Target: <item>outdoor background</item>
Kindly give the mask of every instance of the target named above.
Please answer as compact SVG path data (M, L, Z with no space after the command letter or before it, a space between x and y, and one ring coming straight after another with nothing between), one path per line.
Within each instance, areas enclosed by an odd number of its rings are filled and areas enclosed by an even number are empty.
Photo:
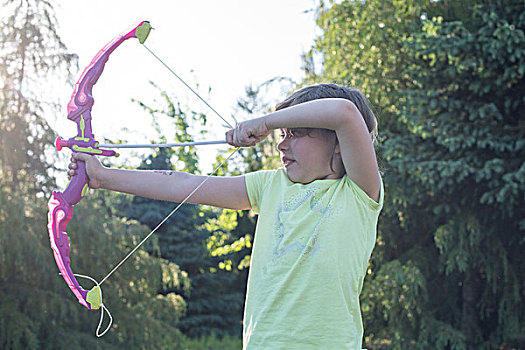
M100 340L94 334L100 316L81 307L57 271L47 232L47 201L52 191L65 187L69 151L57 152L53 146L55 137L70 138L76 126L66 119L66 107L74 84L94 55L112 38L143 20L150 20L155 29L145 43L181 75L231 123L262 115L297 87L320 82L334 82L361 89L368 96L380 123L376 150L385 185L385 203L379 222L377 242L360 297L365 331L363 347L370 349L525 349L525 161L525 2L521 0L492 0L244 1L180 1L162 2L2 0L0 14L0 349L240 349L241 343L243 304L256 216L249 212L185 205L103 285L104 301L115 319L111 330ZM227 127L132 39L115 50L94 90L93 129L98 141L177 142L223 138ZM75 216L68 226L72 271L101 279L177 205L99 190L93 191L75 207ZM184 170L193 173L207 173L232 151L226 146L121 152L121 158L103 159L105 165L127 168ZM280 167L275 135L255 147L242 150L217 171L220 176Z

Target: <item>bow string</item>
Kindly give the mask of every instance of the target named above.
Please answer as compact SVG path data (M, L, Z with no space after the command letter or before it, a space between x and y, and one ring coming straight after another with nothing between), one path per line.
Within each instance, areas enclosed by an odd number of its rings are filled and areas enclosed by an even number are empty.
M218 166L156 227L116 266L99 282L88 276L73 273L70 263L70 245L66 227L73 217L74 207L85 195L88 188L88 179L84 162L78 161L75 173L64 191L53 191L48 203L48 229L51 247L60 273L73 293L81 304L91 311L101 310L100 320L96 333L99 338L108 331L112 323L112 317L102 301L102 291L100 285L117 269L165 222L240 148L237 148ZM73 153L83 153L99 156L119 156L115 151L101 148L93 133L91 123L91 111L94 101L91 91L102 73L111 53L122 43L131 38L135 38L174 75L230 127L233 127L196 92L144 44L152 28L148 21L142 21L138 26L116 37L102 48L85 69L76 83L70 100L67 106L67 118L77 124L77 135L66 140L56 139L55 146L59 151L66 147L71 149ZM90 279L96 285L89 290L83 289L76 277ZM111 322L102 333L99 332L103 319L104 311L108 313ZM102 145L111 147L116 145Z

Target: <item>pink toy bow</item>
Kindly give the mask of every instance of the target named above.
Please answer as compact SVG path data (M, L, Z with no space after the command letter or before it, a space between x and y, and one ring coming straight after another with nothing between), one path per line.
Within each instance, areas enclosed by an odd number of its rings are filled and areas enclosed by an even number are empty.
M78 282L70 266L69 249L69 241L66 228L73 215L74 205L78 203L85 194L88 187L87 175L84 162L78 161L76 173L63 192L54 191L48 203L48 228L51 245L60 273L79 302L90 310L95 311L101 308L105 309L102 300L102 294L98 284L89 291L82 288ZM97 54L86 68L77 82L67 109L68 114L67 118L77 123L77 135L67 140L57 138L56 143L57 150L67 147L76 153L84 153L102 156L113 156L118 155L112 150L106 150L98 148L98 143L94 138L91 125L91 111L94 101L92 94L92 89L100 76L110 55L121 43L130 38L137 38L142 45L145 41L151 29L150 22L144 21L130 31L117 37L110 42L101 50ZM82 278L87 276L75 275Z

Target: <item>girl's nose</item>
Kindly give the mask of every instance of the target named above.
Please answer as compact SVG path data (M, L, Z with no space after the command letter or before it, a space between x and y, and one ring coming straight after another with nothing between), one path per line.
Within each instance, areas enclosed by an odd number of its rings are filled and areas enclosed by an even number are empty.
M278 143L277 148L281 152L287 149L288 149L288 139L286 136L282 141Z

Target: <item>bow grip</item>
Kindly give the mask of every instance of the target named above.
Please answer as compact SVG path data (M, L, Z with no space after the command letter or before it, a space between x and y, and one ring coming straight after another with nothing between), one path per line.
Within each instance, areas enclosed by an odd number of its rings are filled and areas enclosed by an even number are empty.
M71 206L73 206L79 202L88 190L88 179L86 169L86 165L84 161L77 161L77 169L75 170L75 174L63 192L63 197L66 202Z

